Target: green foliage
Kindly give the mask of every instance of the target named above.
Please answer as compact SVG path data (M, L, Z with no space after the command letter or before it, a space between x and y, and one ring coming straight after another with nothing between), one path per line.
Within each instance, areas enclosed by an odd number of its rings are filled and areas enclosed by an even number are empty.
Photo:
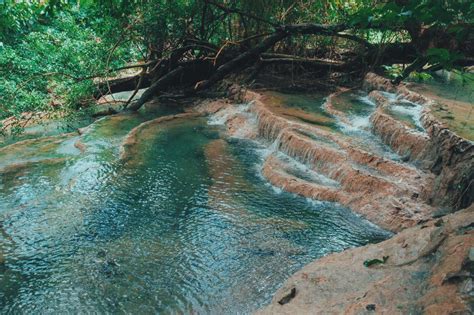
M138 59L157 59L169 56L175 48L185 45L186 40L209 42L217 47L245 49L240 43L256 44L263 36L245 42L245 38L272 32L277 24L308 23L347 23L353 26L352 32L373 44L384 44L394 42L409 42L412 35L405 25L420 23L428 27L442 26L459 39L466 38L470 33L458 24L473 22L474 5L468 0L412 0L402 1L354 0L304 0L300 1L284 0L213 0L214 5L206 1L186 0L34 0L28 1L0 0L0 77L5 78L0 84L0 119L27 111L40 111L58 108L62 110L84 108L88 105L93 87L93 81L79 79L100 73L108 75L107 69L117 67ZM316 55L319 51L327 51L329 58L356 46L362 54L366 49L350 40L325 36L302 35L288 38L275 46L275 51L280 53ZM451 70L461 55L442 47L435 47L423 52L429 62ZM400 66L386 66L387 73L394 78L400 75L402 70ZM183 58L200 57L199 51L192 51ZM231 12L221 9L219 5L228 8Z
M389 77L393 79L401 75L403 71L403 69L400 65L394 64L396 65L383 65L383 67L385 70L385 74Z
M14 34L19 34L27 32L37 21L43 9L39 4L24 2L14 3L17 1L11 0L8 0L0 2L0 41L6 41L11 40L10 36Z
M426 55L431 64L438 64L444 68L445 69L452 69L454 66L454 62L461 58L463 56L462 55L456 52L452 52L447 49L443 48L431 48L427 50Z
M373 259L365 260L363 263L363 264L365 267L369 267L378 264L385 264L389 257L390 256L383 256L382 260L378 259Z
M433 76L429 73L423 72L419 72L415 71L410 74L409 79L413 80L414 81L423 82L428 81L433 79Z
M369 34L376 32L382 35L379 43L396 42L406 42L413 41L416 47L418 64L414 64L411 70L423 71L422 67L426 64L449 70L456 68L456 62L465 57L460 53L456 51L456 45L453 45L453 39L459 42L468 41L474 20L474 4L467 0L407 0L405 1L390 1L361 6L349 19L349 24L355 27L366 29ZM401 75L400 70L393 66L386 66L386 71L393 78ZM392 40L382 40L387 34L391 34ZM375 42L368 38L369 42Z
M123 45L111 52L111 48L118 39L119 33L110 31L120 29L114 19L107 19L101 18L85 19L85 11L71 10L57 11L52 19L47 23L37 23L25 30L19 31L14 35L15 39L0 44L0 76L5 79L0 82L0 119L12 116L17 116L26 111L66 110L87 107L91 101L91 97L94 85L92 79L84 80L80 79L99 73L106 73L106 69L120 66L137 58L137 51L128 44Z
M403 1L404 5L398 5L393 1L382 2L375 5L362 6L358 11L351 16L350 23L355 26L368 27L378 27L388 29L395 29L399 28L407 22L420 22L427 25L447 25L462 22L472 23L474 20L474 5L472 1L460 0L453 0L449 1L439 0L425 0L417 1L412 0L408 1Z

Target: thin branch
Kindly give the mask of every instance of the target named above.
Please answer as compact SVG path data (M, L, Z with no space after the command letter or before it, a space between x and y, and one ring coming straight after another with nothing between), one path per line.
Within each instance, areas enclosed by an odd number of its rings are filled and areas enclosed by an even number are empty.
M334 36L351 40L352 41L356 42L368 48L369 49L371 49L375 46L364 39L355 35L346 33L335 33Z
M143 94L137 101L131 104L127 108L128 110L137 111L142 105L153 97L157 92L161 91L165 88L176 78L180 75L184 69L184 68L180 66L168 73L152 84Z
M277 23L275 23L262 18L247 12L238 9L232 8L227 7L223 5L209 0L205 0L206 3L213 5L217 7L227 13L238 14L242 16L245 16L252 19L268 24L274 27L278 27L280 25Z

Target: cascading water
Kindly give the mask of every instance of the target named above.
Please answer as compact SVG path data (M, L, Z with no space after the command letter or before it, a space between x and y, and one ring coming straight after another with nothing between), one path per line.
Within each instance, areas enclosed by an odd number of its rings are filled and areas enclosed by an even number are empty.
M388 146L382 142L380 138L374 135L371 131L371 127L370 117L376 108L376 104L369 98L367 94L361 91L354 92L350 91L338 96L336 100L333 100L333 106L339 110L346 114L347 122L345 122L339 119L338 123L343 133L350 137L351 141L363 149L367 151L394 161L400 161L400 156L396 153ZM389 95L389 97L394 98L394 95Z
M389 234L334 203L312 202L285 192L277 192L262 179L256 169L263 161L258 152L261 147L251 141L224 137L219 126L208 125L204 119L183 116L156 124L144 124L136 142L130 143L128 160L120 161L120 147L131 129L151 117L118 115L103 119L82 132L56 141L51 147L46 139L43 159L19 169L8 169L4 165L0 174L0 302L6 313L30 312L93 313L101 312L140 313L250 313L270 300L272 294L289 275L312 260L332 252L385 239ZM0 151L0 161L22 160L22 151L15 151L13 146ZM61 163L45 163L50 157L61 158ZM301 164L295 164L296 170L305 171ZM314 180L318 174L308 173ZM264 133L275 134L275 129Z

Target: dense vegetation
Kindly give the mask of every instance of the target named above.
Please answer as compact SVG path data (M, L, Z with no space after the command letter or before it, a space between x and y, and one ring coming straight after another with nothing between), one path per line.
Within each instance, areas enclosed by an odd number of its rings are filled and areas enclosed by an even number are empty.
M171 97L186 97L206 90L229 75L247 69L247 78L254 78L265 69L288 71L288 65L300 72L311 71L312 75L328 81L335 79L342 83L350 78L361 77L367 70L380 71L387 70L396 83L414 72L427 72L444 68L461 70L466 66L474 65L474 5L472 1L456 0L406 0L386 1L364 0L356 1L274 0L197 0L73 1L61 0L39 1L21 1L7 0L0 3L0 119L31 111L57 110L79 112L85 110L100 94L128 89L151 87L138 101L129 105L129 109L136 110L147 100L162 91L171 90ZM106 84L99 82L97 78L111 77L124 65L132 65L132 70L141 70L140 74L128 80L112 80Z
M138 50L129 44L120 46L111 53L110 49L114 44L117 37L121 35L119 22L110 17L99 15L93 11L72 6L55 4L51 1L45 4L35 3L22 3L14 4L8 1L0 6L0 75L3 79L0 83L0 119L12 116L20 116L23 112L55 110L80 111L86 109L91 102L94 84L91 77L95 74L104 74L108 68L117 67L138 58Z

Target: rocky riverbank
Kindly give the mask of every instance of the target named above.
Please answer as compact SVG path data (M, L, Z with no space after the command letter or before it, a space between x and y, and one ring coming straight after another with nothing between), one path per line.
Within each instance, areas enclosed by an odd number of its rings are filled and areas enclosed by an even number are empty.
M382 243L330 255L311 264L293 276L276 294L271 305L264 309L261 313L362 313L375 311L389 314L418 312L439 313L466 312L472 304L472 260L474 207L446 216L442 215L470 206L474 197L474 147L473 142L461 137L431 114L435 101L408 89L405 85L393 86L390 81L371 73L364 82L365 102L374 106L362 116L354 116L344 98L353 91L342 90L331 95L325 100L324 109L334 117L340 126L339 130L332 130L323 124L318 124L317 117L294 107L284 106L283 101L265 92L240 91L239 99L246 104L237 106L225 101L205 102L198 107L198 111L210 114L214 119L226 125L228 134L232 136L255 139L266 142L270 149L261 170L263 176L273 185L293 193L314 199L337 202L346 206L385 229L398 233L395 237ZM385 154L384 144L395 154ZM296 164L305 167L302 175Z
M276 293L271 303L257 314L448 314L468 314L472 309L473 297L472 276L474 265L474 236L473 232L474 218L474 206L439 219L434 219L403 231L386 241L329 255L310 264L292 276Z
M259 173L274 187L311 199L338 203L352 210L373 223L397 234L391 240L329 255L310 264L290 278L261 313L402 313L467 313L472 304L473 243L474 207L459 211L473 203L473 142L450 129L432 113L437 101L410 90L405 84L394 88L388 80L373 74L368 74L362 91L342 89L322 100L321 96L248 91L234 85L231 89L232 98L225 100L207 100L182 112L178 111L165 114L122 114L105 117L77 132L21 141L0 149L3 159L0 165L0 175L6 175L13 181L21 177L37 165L66 165L70 174L64 180L69 190L81 182L79 175L90 169L99 169L97 155L116 160L130 168L136 168L149 162L150 156L145 155L156 135L200 119L202 124L207 114L209 124L224 125L228 136L256 141L264 153ZM220 205L230 203L233 195L227 191L228 186L237 191L244 190L225 170L236 162L230 158L218 159L229 148L225 139L215 139L206 145L203 156L212 161L208 173L216 180L210 190L208 203L211 208L230 211ZM287 250L280 240L265 245L264 253L284 252L287 258L296 252L291 248ZM246 209L237 205L232 210L240 218Z

